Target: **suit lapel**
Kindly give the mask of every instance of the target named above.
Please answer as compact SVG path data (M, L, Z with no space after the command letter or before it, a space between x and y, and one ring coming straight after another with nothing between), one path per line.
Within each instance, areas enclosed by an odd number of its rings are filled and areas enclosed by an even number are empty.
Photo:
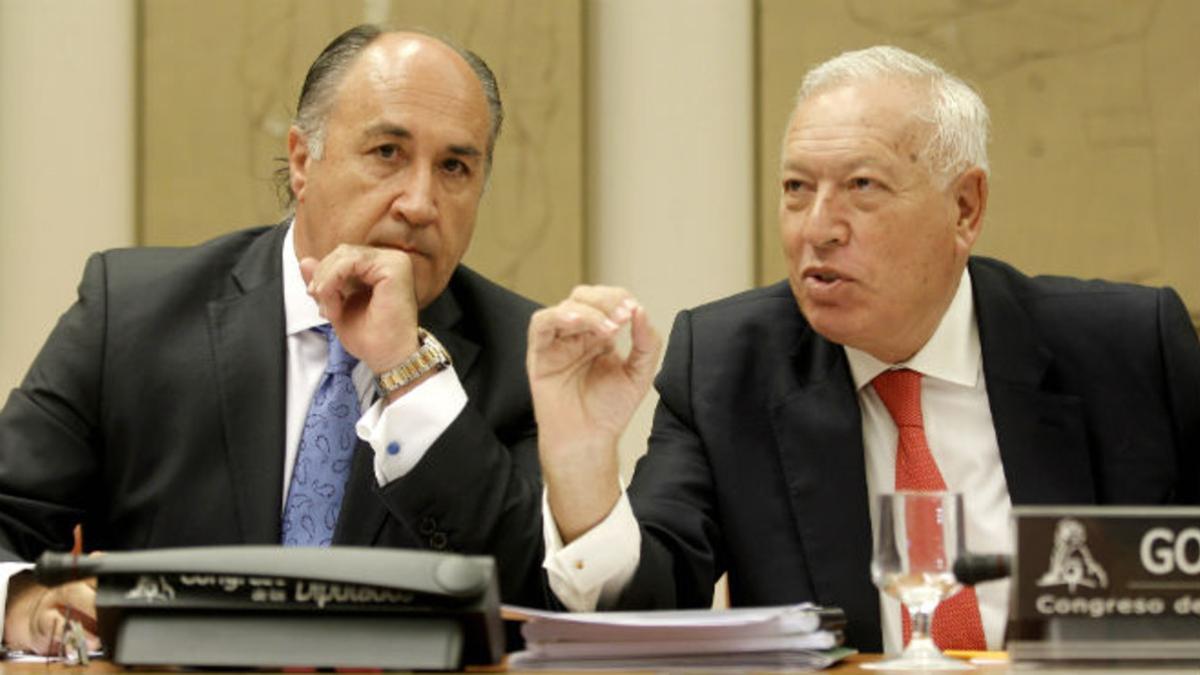
M851 616L874 617L875 631L867 627L866 634L878 634L878 596L870 580L871 536L860 411L842 348L831 343L805 327L789 370L780 373L772 394L772 421L793 511L816 598L823 603L841 605Z
M1000 271L973 261L970 266L988 396L1009 493L1013 504L1094 503L1095 495L1082 406L1079 397L1053 391L1053 355L1033 331L1033 323Z
M475 363L481 348L478 344L466 336L463 331L464 314L455 293L459 283L459 275L455 274L447 289L432 303L420 313L419 322L443 344L451 355L456 373L463 381Z
M262 235L248 247L232 272L233 292L226 298L208 303L209 327L216 367L227 457L242 540L247 543L278 543L284 455L286 388L284 315L281 273L281 244L287 228L280 226Z
M366 545L378 543L388 511L380 494L374 471L374 452L368 443L360 441L357 446L333 541L337 544ZM463 314L454 292L458 277L456 273L445 291L419 314L419 323L433 334L450 353L457 376L464 381L476 361L481 347L461 332ZM412 536L413 545L417 545L419 538Z

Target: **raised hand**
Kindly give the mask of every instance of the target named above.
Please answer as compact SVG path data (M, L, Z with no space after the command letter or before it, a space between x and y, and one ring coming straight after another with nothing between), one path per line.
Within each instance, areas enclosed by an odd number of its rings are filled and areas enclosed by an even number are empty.
M345 349L368 365L374 373L379 373L398 365L418 350L417 326L418 308L414 287L412 262L407 253L394 249L342 244L322 259L306 258L300 261L302 275L308 284L309 294L318 302L322 315L329 319Z
M539 451L551 509L564 541L569 542L605 518L619 497L617 442L637 407L650 388L662 343L642 308L626 290L612 287L582 286L573 290L570 297L557 305L535 313L530 324L527 366L539 430ZM627 356L617 352L617 336L624 325L630 325L631 346Z

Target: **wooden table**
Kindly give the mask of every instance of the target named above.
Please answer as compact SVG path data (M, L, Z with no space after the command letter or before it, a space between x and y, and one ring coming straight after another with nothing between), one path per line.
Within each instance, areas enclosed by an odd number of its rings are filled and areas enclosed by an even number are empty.
M1018 664L997 664L981 665L973 672L979 675L1017 674L1068 675L1083 672L1096 672L1126 674L1152 673L1156 675L1198 675L1199 667L1147 667L1142 665L1118 667L1102 664L1090 667L1032 664ZM19 663L0 661L0 675L30 675L49 672L60 673L102 672L109 673L125 672L123 668L105 661L95 661L87 666L70 666L58 663L51 664L28 662ZM881 655L854 655L834 667L820 672L840 675L855 673L879 673L884 672L862 669L862 664L881 659ZM607 675L638 675L663 671L559 671L537 670L533 671L506 671L515 675L596 675L600 673ZM732 669L723 672L739 675L747 675L753 672L776 673L796 671L739 671ZM157 671L139 667L135 672L141 675L148 675L155 672L183 672L168 670ZM221 669L221 673L233 672Z
M1160 666L1130 665L1121 667L1107 664L1097 664L1093 666L1021 663L1019 664L995 664L979 665L975 671L958 671L965 673L976 673L980 675L991 675L1012 673L1021 674L1069 675L1084 672L1092 672L1115 673L1131 675L1151 672L1155 675L1197 675L1200 671L1200 667ZM839 674L848 673L881 673L887 671L868 670L861 667L863 663L880 660L881 655L853 655L834 667L822 672Z

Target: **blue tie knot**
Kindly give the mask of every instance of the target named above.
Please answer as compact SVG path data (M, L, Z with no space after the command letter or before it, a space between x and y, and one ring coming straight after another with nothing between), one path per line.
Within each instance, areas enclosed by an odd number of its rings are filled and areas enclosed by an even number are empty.
M325 373L349 373L358 364L358 359L347 352L338 339L336 334L330 325L327 324L313 328L325 336L329 342L329 353Z

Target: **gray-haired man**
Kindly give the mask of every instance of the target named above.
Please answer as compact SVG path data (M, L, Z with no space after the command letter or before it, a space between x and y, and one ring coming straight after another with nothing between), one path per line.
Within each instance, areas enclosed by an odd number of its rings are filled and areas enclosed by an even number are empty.
M650 381L660 343L637 302L620 288L577 288L565 302L534 314L528 361L547 496L545 564L555 593L571 609L708 606L714 581L726 571L733 605L757 605L812 601L846 609L848 643L865 651L896 650L902 641L899 608L873 588L869 572L874 496L908 486L964 492L968 544L977 550L1007 551L1011 505L1033 503L1196 503L1200 498L1200 345L1179 297L1169 289L1024 275L999 261L969 256L981 230L988 194L987 109L969 86L926 60L896 48L876 47L835 57L807 74L783 141L779 225L789 264L789 280L683 312L677 317L656 386L661 396L648 447L625 496L617 480L616 441ZM999 646L1003 640L1007 590L999 583L968 594L941 639L944 647ZM613 337L628 322L633 348L625 359L613 351Z

